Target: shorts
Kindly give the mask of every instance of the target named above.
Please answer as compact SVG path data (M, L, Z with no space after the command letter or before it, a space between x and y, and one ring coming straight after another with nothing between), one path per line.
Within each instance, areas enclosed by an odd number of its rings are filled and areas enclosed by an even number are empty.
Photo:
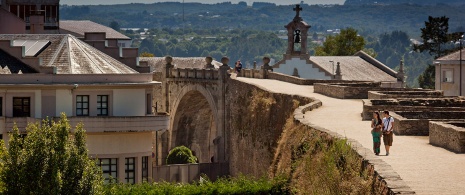
M384 145L392 146L393 138L393 133L392 131L388 134L384 134L383 132L383 141Z

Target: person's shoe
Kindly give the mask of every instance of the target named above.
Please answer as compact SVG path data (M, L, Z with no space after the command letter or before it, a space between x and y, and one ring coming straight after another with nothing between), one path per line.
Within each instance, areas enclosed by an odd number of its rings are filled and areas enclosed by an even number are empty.
M386 156L389 156L389 152L388 153L387 151Z

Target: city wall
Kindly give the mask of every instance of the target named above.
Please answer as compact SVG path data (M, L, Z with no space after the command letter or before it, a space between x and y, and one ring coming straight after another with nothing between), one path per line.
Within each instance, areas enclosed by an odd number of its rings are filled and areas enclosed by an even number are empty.
M297 96L282 94L272 93L260 88L234 80L228 81L227 104L227 133L230 172L234 177L240 173L259 177L269 175L277 174L278 172L289 173L289 169L293 169L290 163L294 160L291 154L294 152L284 149L281 144L288 144L287 149L298 147L297 143L291 140L301 140L300 135L315 133L322 136L324 140L330 143L338 139L344 139L343 136L326 129L311 124L304 117L304 113L317 108L323 104L319 100ZM358 153L360 160L360 166L367 170L369 175L373 178L373 191L382 194L415 194L391 167L383 161L375 156L370 150L365 148L359 143L353 140L348 140L353 150ZM302 127L297 129L293 129L294 133L286 133L290 131L289 123L289 119L291 124Z

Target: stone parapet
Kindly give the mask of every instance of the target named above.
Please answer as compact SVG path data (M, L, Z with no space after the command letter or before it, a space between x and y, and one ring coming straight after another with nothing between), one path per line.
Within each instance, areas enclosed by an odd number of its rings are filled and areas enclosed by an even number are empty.
M402 98L439 98L444 96L444 95L443 91L434 90L436 91L430 90L415 89L411 89L408 91L369 91L368 94L368 99L381 99Z
M416 98L410 99L407 98L403 99L366 99L362 100L363 104L362 119L365 120L372 120L372 113L375 111L408 111L429 112L433 110L436 111L465 111L465 101L460 98Z
M381 83L377 82L358 82L356 83L333 83L329 84L323 83L318 83L314 84L314 92L322 94L331 97L342 99L364 99L368 98L368 91L377 90L382 90Z
M217 80L218 78L218 70L216 69L206 69L178 68L174 68L170 69L171 73L171 75L170 73L171 78L177 78L194 79L198 79Z
M431 121L448 121L465 120L465 111L431 111L427 112L419 111L402 111L398 112L394 112L390 114L395 118L394 127L394 133L397 135L414 135L427 136L430 134L429 123Z
M430 144L444 148L452 151L458 153L465 153L465 120L459 122L432 122L434 121L429 122L429 127L430 131L429 140Z

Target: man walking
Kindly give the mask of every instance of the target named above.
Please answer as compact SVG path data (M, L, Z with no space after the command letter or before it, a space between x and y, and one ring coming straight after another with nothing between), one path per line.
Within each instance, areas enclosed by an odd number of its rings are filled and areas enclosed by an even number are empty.
M391 145L392 147L393 137L393 131L392 133L394 123L394 119L393 117L389 115L389 111L384 111L383 114L384 118L383 119L384 128L383 126L383 141L385 146L386 152L386 156L389 156L389 151Z

